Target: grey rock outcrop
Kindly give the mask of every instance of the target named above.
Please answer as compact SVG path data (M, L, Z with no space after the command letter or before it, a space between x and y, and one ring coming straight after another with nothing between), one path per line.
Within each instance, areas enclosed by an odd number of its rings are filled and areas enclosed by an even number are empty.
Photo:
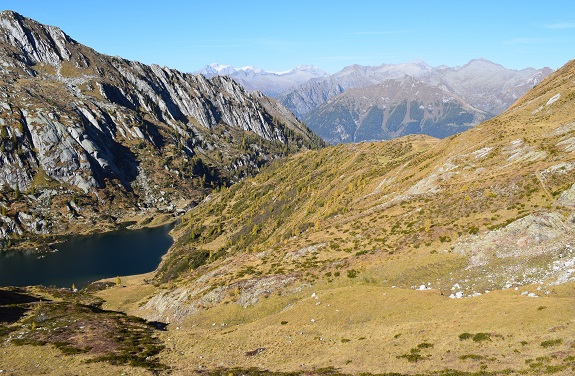
M571 207L575 207L575 184L568 189L564 191L561 195L558 200L559 203L565 206Z
M84 195L83 201L97 214L107 205L109 219L121 216L128 210L148 210L151 204L174 209L177 203L201 196L214 186L231 182L258 171L259 167L277 157L303 149L321 147L322 141L280 104L257 92L249 93L228 77L206 78L155 65L149 65L101 54L76 42L57 27L43 25L9 10L0 13L0 156L0 184L8 215L16 225L4 221L3 235L14 232L18 226L25 232L37 233L61 216L65 217L63 227L83 216L66 214L54 206L64 205L66 196ZM17 217L17 213L10 209L18 199L24 207L32 208L40 222ZM31 192L36 199L47 189L58 189L58 193L40 206L18 192ZM124 208L109 204L121 198ZM51 220L41 218L56 216Z
M466 279L458 281L459 288L464 289L467 296L486 290L502 289L533 284L550 286L575 280L575 247L575 217L571 216L567 218L561 213L553 212L542 212L529 215L516 220L504 227L484 234L465 237L456 243L452 251L459 254L469 256L469 263L466 269Z

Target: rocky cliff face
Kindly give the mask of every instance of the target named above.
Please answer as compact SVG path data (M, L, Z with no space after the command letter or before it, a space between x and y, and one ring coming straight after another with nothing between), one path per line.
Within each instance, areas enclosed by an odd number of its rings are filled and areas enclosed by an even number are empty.
M40 233L63 233L75 226L86 227L109 222L110 226L125 216L156 210L171 212L216 186L237 180L254 172L267 161L298 150L318 147L323 143L282 106L259 93L248 93L231 79L223 77L205 78L154 65L150 66L116 57L106 56L76 42L56 27L43 25L12 12L0 12L0 139L0 183L2 187L0 231L4 239L13 234Z

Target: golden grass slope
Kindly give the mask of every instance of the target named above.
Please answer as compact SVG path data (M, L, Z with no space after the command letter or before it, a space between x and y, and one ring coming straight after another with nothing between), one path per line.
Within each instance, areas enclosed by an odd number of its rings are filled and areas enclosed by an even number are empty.
M533 299L511 291L496 292L476 298L453 300L442 296L436 291L413 291L351 282L352 286L335 287L322 284L292 298L274 296L255 306L244 309L238 306L220 306L199 314L187 322L171 328L167 335L169 340L163 360L172 366L173 373L183 375L207 369L255 368L286 372L307 372L331 366L346 374L375 374L395 372L399 374L436 374L445 369L454 369L460 372L492 372L499 375L508 370L521 371L533 375L549 373L569 375L574 371L573 329L575 324L572 308L573 296ZM265 312L265 307L279 307L276 312ZM258 349L262 349L255 355L248 355Z
M570 62L527 94L505 113L471 130L441 141L423 136L412 136L387 142L336 146L295 155L264 169L260 175L210 195L201 205L189 212L175 231L176 241L155 275L155 287L133 277L125 288L113 288L100 293L106 300L104 307L171 323L161 337L166 347L158 356L174 375L256 374L264 370L294 374L383 374L462 375L539 374L572 375L575 371L575 252L575 115L572 110L575 97L575 62Z
M167 256L156 277L163 282L178 280L187 283L202 275L202 282L224 286L252 277L291 275L311 283L340 268L347 268L365 261L370 264L406 257L420 258L424 255L436 254L441 263L457 264L449 251L458 250L460 254L474 253L463 245L526 217L517 231L531 228L532 222L565 221L572 213L572 205L561 197L574 184L575 154L575 122L571 113L574 84L569 75L573 70L571 62L536 88L506 113L469 131L442 141L423 136L412 136L387 142L344 145L299 154L274 165L256 177L212 195L201 205L184 218L179 228L177 244ZM568 237L573 234L568 220L558 236ZM206 272L221 269L211 278L206 277ZM526 247L536 244L525 237ZM406 280L404 286L422 281Z
M238 346L249 351L252 329L245 322L256 322L261 331L269 330L266 323L321 286L349 303L349 309L378 323L378 330L352 320L350 330L365 333L390 330L385 317L396 317L399 326L413 335L412 341L387 370L408 372L398 364L427 354L437 360L438 342L442 342L442 361L422 363L420 370L440 369L443 363L461 369L475 369L478 364L518 370L567 364L573 352L572 334L561 335L550 359L567 362L533 364L514 352L493 361L495 349L479 348L468 354L455 351L456 359L448 355L445 341L460 344L453 322L440 313L445 311L467 323L461 332L485 332L502 339L503 347L516 349L509 338L523 335L529 344L547 341L553 327L570 328L575 314L563 306L552 315L542 308L542 325L528 329L532 315L522 311L535 304L539 308L572 301L575 234L574 218L575 116L572 112L575 95L575 64L570 62L526 95L504 114L471 130L441 141L423 136L412 136L387 142L344 145L298 154L275 164L254 178L212 195L186 216L176 232L177 242L156 273L161 290L143 306L142 313L156 319L193 324L219 315L236 317ZM365 291L380 291L406 302L405 308L368 309L372 294ZM335 366L355 372L379 370L374 360L353 368L333 348L326 352ZM289 369L280 367L277 359L262 355L264 368ZM545 346L535 346L529 357L550 356ZM323 343L311 341L299 345L315 354ZM514 317L501 325L496 313L503 310ZM418 306L423 296L433 296L428 309ZM305 367L328 366L329 362L309 360ZM227 351L213 344L210 351L217 358ZM434 342L434 349L424 351L417 343ZM339 323L327 331L333 337L342 327ZM294 310L290 316L303 321L305 315ZM484 325L477 319L483 312L486 316ZM262 342L273 341L268 335L262 334ZM366 349L380 348L385 343L376 343ZM474 366L463 368L461 359ZM192 348L209 346L201 341ZM239 363L257 366L253 361ZM557 325L543 326L556 320ZM293 357L298 358L295 345Z

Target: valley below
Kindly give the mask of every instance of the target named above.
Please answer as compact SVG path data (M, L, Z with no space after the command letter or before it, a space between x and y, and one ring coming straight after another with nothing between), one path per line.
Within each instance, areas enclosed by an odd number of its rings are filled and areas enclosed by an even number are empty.
M474 126L462 121L460 134L441 133L442 139L397 128L412 121L407 102L394 126L398 137L385 141L327 145L280 103L257 92L250 93L228 77L204 77L100 54L68 37L60 29L35 22L13 12L1 12L0 110L0 224L2 267L15 274L39 274L48 267L66 281L0 287L0 375L8 375L350 375L574 375L575 362L575 60L549 75L494 118L460 103L456 114L468 109ZM144 232L159 231L162 245L123 237L119 249L106 257L99 247L79 261L54 261L63 265L17 268L3 258L81 233L104 239L127 223ZM145 269L115 269L110 278L91 283L66 280L67 269L82 273L81 265L117 264L135 267L147 260L139 252L147 245L157 252ZM395 90L428 87L410 79L388 84ZM73 254L88 249L80 237L67 244ZM352 98L363 91L353 90L344 98Z

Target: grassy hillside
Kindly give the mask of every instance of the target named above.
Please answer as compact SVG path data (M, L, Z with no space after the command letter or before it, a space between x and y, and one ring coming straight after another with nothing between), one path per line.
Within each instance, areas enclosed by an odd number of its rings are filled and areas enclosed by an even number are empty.
M323 278L335 265L381 262L401 257L431 255L448 263L454 262L453 250L466 253L465 245L515 222L517 226L529 220L536 222L553 212L565 219L572 214L570 203L560 200L574 182L571 172L575 167L571 108L573 81L563 79L571 69L568 65L520 101L510 111L474 129L442 141L423 136L412 136L387 142L344 145L299 154L272 166L256 177L213 195L182 220L176 245L159 270L158 281L163 282L179 278L185 282L210 268L232 263L242 271L219 279L227 284L249 276L288 275L307 276L310 282ZM563 92L562 97L547 106L551 97ZM302 262L300 257L313 255L315 259ZM402 281L408 287L419 279ZM242 269L244 263L250 267Z
M177 240L155 275L155 291L144 285L146 296L131 311L157 320L174 322L180 328L169 333L173 351L164 354L184 374L199 367L232 369L237 366L282 371L337 368L340 372L388 372L433 374L449 367L464 372L513 372L571 374L574 370L573 313L575 250L575 178L575 121L573 111L575 65L572 61L517 102L509 111L464 133L440 141L426 136L411 136L387 142L344 145L299 154L269 167L256 177L213 194L185 217L175 233ZM126 306L129 297L112 293L114 304Z
M381 144L365 144L333 147L317 152L298 154L284 163L278 163L245 184L233 186L208 198L206 202L183 219L177 246L174 253L167 258L159 273L161 280L165 281L190 271L186 264L197 260L196 267L205 262L238 254L257 254L264 251L270 255L269 266L285 257L287 252L331 240L331 244L324 246L339 253L343 250L350 252L353 245L343 240L351 227L348 218L357 212L372 180L393 171L437 142L433 139L417 136ZM382 242L369 236L354 247L382 247ZM335 238L332 233L342 235Z
M460 375L539 374L572 375L575 371L575 184L575 116L572 111L575 97L575 62L570 62L524 96L507 112L464 133L440 141L426 136L411 136L387 142L344 145L299 154L265 168L260 175L211 195L185 217L175 231L176 242L153 277L125 279L126 288L113 287L97 294L106 301L102 307L169 323L168 331L157 335L166 347L158 354L158 361L169 366L172 374L257 374L266 370L275 374L385 374Z

